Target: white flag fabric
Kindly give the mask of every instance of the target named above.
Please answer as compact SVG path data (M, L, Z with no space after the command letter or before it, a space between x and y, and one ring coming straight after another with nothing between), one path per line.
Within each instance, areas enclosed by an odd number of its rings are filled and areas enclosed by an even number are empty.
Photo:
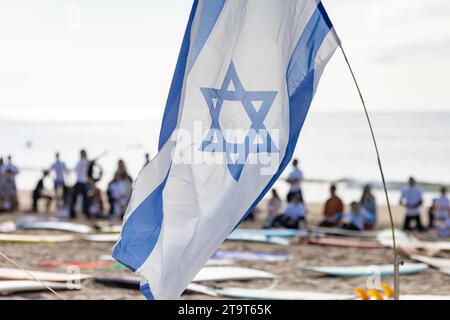
M141 290L148 299L174 299L179 297L191 281L229 234L256 205L271 187L291 159L320 77L325 66L339 44L339 40L321 3L315 0L200 0L194 2L169 94L161 129L158 154L140 173L134 184L133 195L126 213L120 238L114 248L112 256L142 278Z

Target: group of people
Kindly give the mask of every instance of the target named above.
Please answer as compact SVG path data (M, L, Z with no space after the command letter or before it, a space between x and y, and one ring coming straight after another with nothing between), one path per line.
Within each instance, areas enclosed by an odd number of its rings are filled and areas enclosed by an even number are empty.
M406 212L403 228L406 230L412 230L425 231L428 229L434 229L439 237L443 237L445 238L450 237L450 201L447 195L447 187L441 187L439 196L433 200L428 212L428 224L427 228L422 222L421 215L421 209L423 205L423 192L413 177L409 178L407 187L404 188L401 194L400 205L405 206Z
M2 157L0 157L0 212L5 211L12 211L17 210L18 206L18 199L16 183L16 177L19 173L19 169L12 161L11 155L8 155L5 163Z
M32 212L38 212L38 204L41 200L45 200L47 211L54 200L56 204L57 216L74 218L78 216L79 211L88 218L123 217L132 193L132 179L128 172L125 164L123 160L119 160L112 179L108 184L106 192L107 202L104 201L104 195L97 185L103 176L103 170L97 163L99 158L93 159L89 159L85 150L81 150L79 159L74 169L75 175L75 183L70 188L67 183L66 178L70 171L60 157L58 152L55 156L55 161L48 169L44 170L41 178L38 182L32 194ZM52 171L54 173L53 186L53 191L45 187L45 183ZM148 161L148 154L145 157L145 165ZM104 206L108 202L108 209Z
M346 212L343 200L337 195L337 187L333 184L330 188L330 195L323 207L323 219L318 225L322 227L339 227L350 230L360 231L373 229L377 222L377 204L370 185L364 185L360 200L351 202ZM304 176L298 166L298 160L294 159L292 163L292 169L285 181L291 186L286 198L288 204L284 205L276 189L272 189L270 198L267 205L266 228L281 227L298 229L306 226L306 220L307 211L304 200L301 184ZM423 204L422 191L417 185L414 178L410 178L406 187L402 190L400 198L400 205L405 206L406 212L403 227L406 231L416 229L420 231L426 230L421 221L421 208ZM447 189L442 187L438 198L434 199L429 211L429 229L435 229L439 237L450 237L450 202L447 196Z

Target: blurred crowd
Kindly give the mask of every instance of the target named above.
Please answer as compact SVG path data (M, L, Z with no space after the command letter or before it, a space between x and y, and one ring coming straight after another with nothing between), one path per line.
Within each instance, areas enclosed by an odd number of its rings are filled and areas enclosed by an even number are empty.
M65 162L61 159L60 154L56 152L54 162L47 168L43 170L41 176L32 192L31 207L28 211L36 213L43 210L50 214L52 203L56 209L56 216L63 218L76 218L80 213L89 218L122 218L125 212L132 193L132 179L123 160L118 160L116 169L104 193L98 186L98 182L103 178L103 171L97 162L101 156L94 159L89 159L86 150L80 150L79 159L73 170L69 169ZM0 211L12 212L18 210L19 204L19 199L16 184L16 177L19 173L19 169L12 161L12 157L8 156L6 162L0 157ZM69 185L67 181L70 174L74 174L75 184ZM144 165L149 162L149 155L146 153Z
M132 193L132 179L123 160L118 160L116 169L105 191L100 190L98 183L103 177L103 170L98 164L98 159L102 156L89 160L86 150L80 150L79 159L73 170L69 170L59 153L55 153L55 161L44 170L32 193L31 206L30 211L36 213L44 206L46 214L50 212L53 203L56 210L56 216L64 218L76 218L80 213L89 218L122 218L125 212ZM329 189L330 195L323 205L323 218L319 225L321 227L335 227L357 231L370 230L376 228L378 205L370 185L365 185L358 200L353 201L346 206L338 194L336 185L332 184ZM450 204L446 187L442 187L439 194L428 208L428 225L423 224L421 213L424 203L422 190L411 176L401 193L399 204L405 208L405 214L403 226L403 230L413 230L424 231L431 229L435 230L440 237L450 237ZM266 208L265 227L270 228L284 227L298 229L307 227L307 210L304 197L302 183L304 179L298 160L294 159L292 163L292 167L285 180L289 185L289 190L286 196L286 201L282 200L276 189L272 189ZM12 212L18 210L19 204L19 198L17 194L16 177L19 173L19 168L12 162L12 157L8 156L5 161L0 157L0 211L7 211ZM75 176L75 182L71 186L67 182L69 173ZM248 215L247 219L252 219L259 212L257 208ZM149 155L145 154L144 167L149 161ZM53 179L52 186L48 188L48 179Z

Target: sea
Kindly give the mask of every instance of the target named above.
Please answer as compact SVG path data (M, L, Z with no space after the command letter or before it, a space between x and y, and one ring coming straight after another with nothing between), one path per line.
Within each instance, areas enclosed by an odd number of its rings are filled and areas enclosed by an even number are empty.
M86 149L90 157L94 158L105 153L98 161L104 172L100 186L105 187L112 176L118 159L124 160L132 176L136 176L143 165L145 153L149 153L152 157L156 155L161 119L152 120L96 121L13 121L0 120L0 156L12 155L14 163L22 170L17 178L18 189L31 190L39 178L43 169L49 167L54 159L54 154L57 150L69 168L74 168L81 148ZM367 122L363 113L318 113L310 112L303 128L294 156L299 159L305 179L303 187L306 202L323 202L327 197L330 183L337 183L339 192L346 202L357 200L360 196L362 186L367 183L372 184L380 204L385 202L381 186L381 181L374 147ZM409 176L414 176L420 183L426 192L426 202L436 196L439 185L450 185L450 113L372 113L371 117L391 198L397 204L400 191ZM281 179L274 185L284 195L287 191L288 185Z

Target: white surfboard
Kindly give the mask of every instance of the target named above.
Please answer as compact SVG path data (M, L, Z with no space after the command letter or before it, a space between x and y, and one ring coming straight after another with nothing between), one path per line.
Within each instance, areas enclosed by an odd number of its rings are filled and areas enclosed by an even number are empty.
M429 257L418 255L414 255L410 257L417 261L419 261L427 264L432 267L433 267L440 269L450 269L450 259Z
M92 228L86 225L78 223L74 223L62 221L26 221L28 220L22 221L19 220L15 222L18 229L29 230L44 230L61 231L85 234L92 232Z
M330 276L341 277L353 277L370 276L376 274L383 276L391 276L394 274L394 270L393 265L374 265L372 266L322 266L324 267L309 266L303 267L303 269L319 273ZM424 263L420 263L416 264L412 263L407 263L400 266L400 274L403 275L414 274L426 270L428 267L428 265Z
M248 233L248 234L240 232L241 233L235 233L233 232L228 236L226 240L231 241L236 241L251 242L267 244L279 245L286 246L290 243L288 239L280 237L269 237L263 234L256 234Z
M236 234L251 234L262 235L268 237L282 237L289 238L296 237L299 231L300 230L292 229L274 229L276 228L268 229L242 229L240 228L235 230L231 233Z
M71 235L40 235L18 234L0 234L0 242L24 243L55 243L73 241L75 238Z
M275 279L279 277L276 274L260 270L248 268L234 267L203 267L199 272L192 281L194 282L217 281L215 282L226 281L242 281L260 279Z
M91 275L86 274L66 273L57 273L41 271L31 271L25 272L19 269L7 268L0 268L0 279L5 280L31 280L35 281L35 279L27 273L29 273L30 273L36 278L42 281L59 282L70 282L82 280L94 277Z
M214 288L199 284L191 283L186 290L188 292L207 295L207 296L218 297L222 297L236 299L265 300L359 300L358 296L350 294L331 293L306 291L288 290L262 289L240 288ZM450 295L427 295L418 294L414 295L401 295L399 300L450 300ZM393 300L387 298L385 300Z
M49 291L43 284L38 281L22 280L15 280L11 281L0 281L0 295L6 295L26 292ZM44 282L47 286L54 290L78 290L81 288L78 286L69 286L65 283L53 282Z
M191 283L187 288L186 291L199 294L202 294L214 297L222 297L236 299L267 300L359 300L358 296L350 294L331 293L306 291L288 290L262 289L240 288L213 288L198 284ZM450 295L424 295L419 294L415 295L401 295L399 300L450 300ZM387 298L386 298L386 300L392 300Z
M0 224L0 233L8 233L16 231L16 224L12 221L6 221L1 223Z
M120 234L112 233L107 233L103 234L88 234L83 236L83 239L87 241L96 242L117 242L120 236Z
M274 279L278 278L278 275L271 273L255 269L235 267L203 267L191 282L197 283L200 282L205 282L244 281L259 279ZM103 276L99 277L94 277L96 281L101 283L130 288L139 288L140 278L133 276Z
M316 227L311 227L309 230L310 232L315 233L328 235L341 236L347 237L366 238L375 238L377 234L377 232L367 231L363 231L347 230L340 228L336 228Z
M94 227L101 233L120 233L122 229L122 225L114 225L102 223L97 223Z
M432 243L436 245L436 246L440 248L440 250L445 251L450 251L450 241L436 241L438 242L434 242Z

